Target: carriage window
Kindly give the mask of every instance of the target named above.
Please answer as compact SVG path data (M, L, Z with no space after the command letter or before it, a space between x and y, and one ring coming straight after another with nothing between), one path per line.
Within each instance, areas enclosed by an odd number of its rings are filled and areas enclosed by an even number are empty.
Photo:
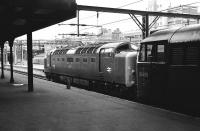
M62 62L63 61L66 59L62 58Z

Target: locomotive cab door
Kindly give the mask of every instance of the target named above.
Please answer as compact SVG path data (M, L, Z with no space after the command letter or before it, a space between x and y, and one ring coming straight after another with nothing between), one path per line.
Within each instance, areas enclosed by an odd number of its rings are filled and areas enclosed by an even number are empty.
M100 77L101 77L100 79L104 81L112 82L113 77L112 79L114 61L114 53L113 48L104 48L100 50L99 55L99 69Z
M142 43L140 52L139 53L137 65L138 75L137 73L138 79L138 97L141 98L146 101L160 103L158 102L162 102L164 97L165 97L165 91L167 84L167 69L166 54L166 50L165 48L167 41L158 41L160 42L146 43Z

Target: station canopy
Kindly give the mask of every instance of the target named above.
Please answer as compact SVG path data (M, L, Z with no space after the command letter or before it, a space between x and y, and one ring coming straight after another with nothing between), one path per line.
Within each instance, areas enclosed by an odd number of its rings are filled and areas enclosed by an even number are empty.
M0 18L1 16L0 25L0 39L1 41L20 36L29 33L27 32L32 32L49 26L58 23L75 17L76 15L76 10L77 6L75 0L1 0L0 3Z

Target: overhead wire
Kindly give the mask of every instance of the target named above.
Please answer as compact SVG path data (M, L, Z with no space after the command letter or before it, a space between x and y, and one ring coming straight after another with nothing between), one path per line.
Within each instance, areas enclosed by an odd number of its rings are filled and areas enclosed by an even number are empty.
M184 6L186 6L194 4L200 3L199 1L197 2L195 2L187 4L174 7L165 9L158 12L160 12L165 11L178 8ZM108 23L102 24L102 26L104 25L108 25L111 24L116 23L127 20L130 20L132 18L125 18L127 19L122 19L115 21L110 22ZM84 30L90 29L95 27L89 27L87 28L81 29L81 31ZM142 16L138 16L137 18L138 18Z
M138 3L144 0L137 0L139 1L135 1L121 6L115 8L120 8L134 4ZM96 17L96 15L90 15L92 16L83 17L85 18L80 18L80 20L82 20L87 19L92 17ZM98 13L101 14L103 13Z

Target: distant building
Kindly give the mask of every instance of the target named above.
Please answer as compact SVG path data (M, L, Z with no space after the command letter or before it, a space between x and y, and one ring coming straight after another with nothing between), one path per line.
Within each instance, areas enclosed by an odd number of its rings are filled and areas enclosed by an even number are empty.
M169 28L174 27L180 26L193 24L197 24L197 20L191 19L181 18L177 18L169 17L168 20L168 26ZM188 6L184 5L186 6L182 6L170 9L170 10L167 11L170 13L174 13L189 14L193 14L197 15L199 14L198 11L198 7L194 6Z
M102 35L99 37L106 40L112 40L112 30L110 29L102 28Z
M187 5L174 7L171 6L171 2L170 1L156 0L148 0L148 11L159 11L172 13L189 14L199 14L198 11L198 7L194 6ZM176 27L186 25L192 24L196 24L197 22L197 20L191 19L180 18L168 17L160 17L152 28L152 30L156 30L166 28ZM153 21L154 17L150 17L149 19L150 23Z
M166 12L169 7L170 9L170 3L169 1L157 0L148 0L148 5L147 10L150 11L158 11L156 12L161 11ZM152 28L153 30L156 29L162 29L167 27L168 23L167 19L168 21L168 18L166 17L160 17L156 22ZM155 18L156 17L149 17L149 22L151 23Z
M142 39L142 32L140 31L137 32L129 33L124 34L125 40L128 41L133 42L135 44L140 44L140 43Z
M116 41L123 40L123 36L122 33L118 27L117 29L112 32L112 40Z

